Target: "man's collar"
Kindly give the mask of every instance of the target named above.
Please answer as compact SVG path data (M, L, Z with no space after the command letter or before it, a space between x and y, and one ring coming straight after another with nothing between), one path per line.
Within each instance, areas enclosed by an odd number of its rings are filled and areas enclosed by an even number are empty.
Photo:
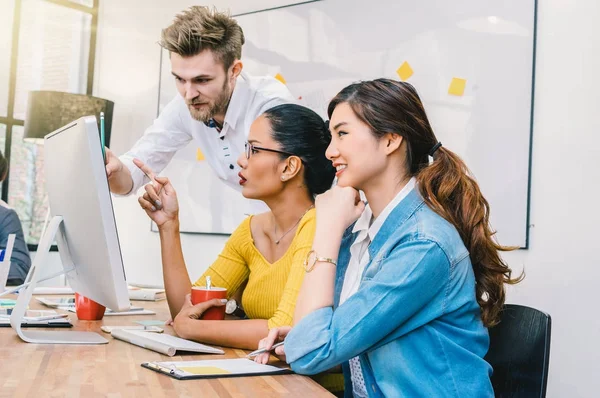
M242 71L238 77L224 118L223 130L225 129L225 125L229 125L231 128L235 129L238 120L243 113L245 114L246 106L248 103L248 88L247 75Z
M219 126L215 119L213 117L206 122L204 122L205 125L210 128L214 128L220 133L222 130L222 126Z

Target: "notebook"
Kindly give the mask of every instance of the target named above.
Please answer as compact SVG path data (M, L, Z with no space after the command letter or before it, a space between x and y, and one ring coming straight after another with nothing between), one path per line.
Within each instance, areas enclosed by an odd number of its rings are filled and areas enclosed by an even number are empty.
M167 375L180 380L206 378L239 377L250 376L271 375L288 374L293 373L291 369L259 364L250 359L242 358L234 359L209 360L189 361L165 362L150 362L142 363L141 366Z
M217 354L224 354L223 350L166 334L162 334L133 330L114 329L111 334L114 338L122 340L141 347L145 348L170 356L174 356L177 351Z

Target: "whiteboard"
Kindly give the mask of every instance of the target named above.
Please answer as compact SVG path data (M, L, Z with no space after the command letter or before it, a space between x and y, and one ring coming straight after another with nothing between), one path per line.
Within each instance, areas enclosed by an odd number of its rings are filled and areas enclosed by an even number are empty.
M417 3L392 0L324 0L246 14L236 17L244 31L246 42L243 49L244 70L253 75L280 75L299 101L325 117L328 101L344 87L355 81L383 77L399 79L398 68L408 65L413 74L401 76L417 88L438 139L448 148L460 155L471 169L491 207L491 222L500 244L527 248L528 232L529 191L536 5L535 0L484 1L480 0L423 0Z

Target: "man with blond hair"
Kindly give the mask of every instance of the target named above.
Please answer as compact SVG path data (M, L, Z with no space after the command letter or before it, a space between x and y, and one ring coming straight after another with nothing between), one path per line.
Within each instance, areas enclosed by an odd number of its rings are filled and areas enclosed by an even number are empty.
M174 22L162 32L160 45L170 52L171 68L179 94L170 102L131 150L119 158L107 149L106 168L110 189L113 193L125 195L133 193L149 180L145 173L133 163L133 159L138 158L146 165L145 169L160 173L168 164L176 152L185 147L193 138L218 177L233 188L240 189L236 160L243 151L251 123L266 110L277 105L295 101L284 84L271 77L252 77L242 72L241 51L245 40L243 32L238 23L227 14L207 7L193 6L176 16Z

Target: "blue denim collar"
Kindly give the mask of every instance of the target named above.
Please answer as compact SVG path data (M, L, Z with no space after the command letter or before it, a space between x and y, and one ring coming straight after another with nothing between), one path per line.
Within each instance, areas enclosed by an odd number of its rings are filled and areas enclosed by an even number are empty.
M394 233L401 225L413 215L416 210L422 206L424 202L418 190L416 186L392 211L382 226L375 238L370 245L368 249L371 262L365 269L366 272L376 255L387 241L390 234ZM345 274L350 258L350 247L356 238L359 232L353 232L354 224L348 227L343 235L337 262L335 291L334 296L334 308L338 307Z
M394 209L387 218L368 248L370 259L372 260L386 242L391 234L398 230L400 226L410 218L418 208L419 208L425 203L418 190L418 186L416 186Z

